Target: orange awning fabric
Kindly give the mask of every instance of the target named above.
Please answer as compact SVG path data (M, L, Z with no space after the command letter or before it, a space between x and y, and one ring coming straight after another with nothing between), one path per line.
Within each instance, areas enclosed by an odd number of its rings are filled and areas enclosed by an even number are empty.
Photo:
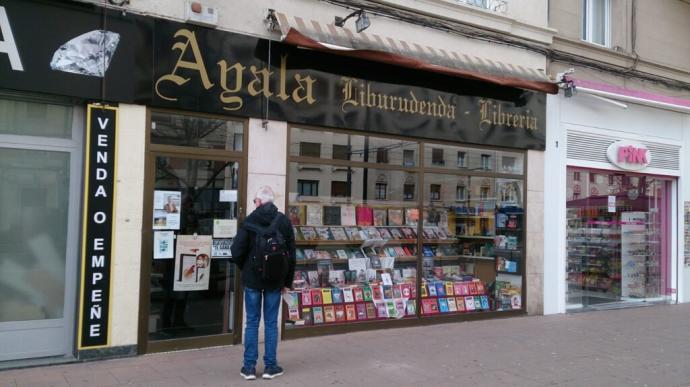
M356 34L347 28L335 27L333 23L324 27L316 21L310 21L310 26L300 17L290 18L281 12L276 12L284 43L343 56L356 58L457 77L485 82L498 85L554 94L558 94L558 84L552 81L540 70L480 58L438 48L424 47L419 44L396 40L374 34L370 36L364 32Z

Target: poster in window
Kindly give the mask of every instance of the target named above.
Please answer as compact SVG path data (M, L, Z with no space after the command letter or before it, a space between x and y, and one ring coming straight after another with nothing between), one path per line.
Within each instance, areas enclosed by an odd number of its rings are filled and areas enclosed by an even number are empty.
M231 250L232 243L233 239L224 238L226 239L213 239L212 246L212 255L211 253L212 258L228 258L232 257Z
M211 265L210 266L212 239L210 235L177 235L173 291L191 291L208 290Z
M181 192L177 191L162 191L156 190L154 194L154 203L153 226L153 230L179 230L180 226L181 198Z
M169 259L174 258L174 243L175 235L174 231L154 231L154 259Z

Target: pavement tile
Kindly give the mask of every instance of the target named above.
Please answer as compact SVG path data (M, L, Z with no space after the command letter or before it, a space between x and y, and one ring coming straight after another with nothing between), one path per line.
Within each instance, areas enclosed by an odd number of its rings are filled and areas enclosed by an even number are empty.
M149 366L131 366L133 367L115 368L108 369L109 371L116 379L116 380L122 384L127 384L140 383L158 380L165 376L157 372Z
M70 387L66 380L62 377L54 376L47 376L41 375L36 377L29 377L16 380L17 387Z
M93 371L89 370L87 371L72 371L64 373L64 377L71 387L103 387L116 386L121 384L108 370Z

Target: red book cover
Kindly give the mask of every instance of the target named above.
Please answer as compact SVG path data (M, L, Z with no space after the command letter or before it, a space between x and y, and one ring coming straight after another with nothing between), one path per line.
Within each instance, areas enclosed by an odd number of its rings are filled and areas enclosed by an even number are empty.
M310 290L304 290L306 291L302 291L302 305L305 306L310 306L312 303L311 293Z
M461 283L461 291L460 295L469 295L469 289L467 283L463 283L465 282Z
M387 306L385 302L381 302L376 304L376 310L378 319L379 318L389 318Z
M472 295L476 295L477 293L477 288L475 282L471 282L468 284L469 294Z
M462 283L460 282L455 282L453 283L454 293L456 295L462 295Z
M376 310L375 306L373 302L368 302L364 305L366 305L366 315L367 319L375 319L376 317Z
M354 287L353 289L354 297L355 302L360 302L364 301L363 292L362 288L358 287Z
M338 304L336 305L335 306L335 321L338 322L342 322L346 320L345 312L345 308L343 304Z
M410 284L410 296L412 299L416 299L417 291L416 285L414 284Z
M328 305L330 306L326 306L323 308L324 314L324 320L326 323L330 323L335 322L335 310L333 305Z
M355 210L356 216L356 222L357 226L373 226L373 209L369 207L362 206L358 206Z
M322 300L322 292L320 288L316 288L318 289L313 289L311 290L311 294L312 304L315 305L320 305L323 303Z
M411 298L411 294L410 285L408 284L403 284L401 285L402 293L402 297L405 298Z
M359 320L363 320L367 319L366 309L366 305L363 303L357 303L356 306L357 319Z
M383 295L382 290L380 285L373 285L371 286L372 292L372 296L373 300L381 300L383 299Z
M465 307L464 298L462 297L456 297L456 301L457 307L458 312L463 312L467 309Z
M423 314L435 314L439 313L439 309L437 299L435 298L428 298L422 300L422 310Z
M477 294L483 295L485 292L485 288L483 282L479 281L477 282L475 282L477 290Z
M393 298L401 298L403 297L402 292L402 286L398 284L397 284L393 286Z
M348 304L344 307L346 307L346 311L345 312L347 321L353 321L357 320L357 313L356 309L355 304Z

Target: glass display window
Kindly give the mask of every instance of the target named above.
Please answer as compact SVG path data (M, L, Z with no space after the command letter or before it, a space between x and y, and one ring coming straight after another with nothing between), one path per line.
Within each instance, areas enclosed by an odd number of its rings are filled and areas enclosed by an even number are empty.
M287 213L294 227L297 240L297 266L295 278L284 312L286 332L317 326L339 325L384 320L422 318L443 315L523 310L524 236L524 153L453 146L361 135L291 128ZM300 143L321 143L319 162L310 156L300 156ZM345 182L345 189L333 190L335 182ZM423 146L424 162L416 160Z
M606 171L567 167L567 230L566 251L567 305L568 310L606 308L623 303L666 301L670 299L670 256L671 196L673 179L618 171Z

